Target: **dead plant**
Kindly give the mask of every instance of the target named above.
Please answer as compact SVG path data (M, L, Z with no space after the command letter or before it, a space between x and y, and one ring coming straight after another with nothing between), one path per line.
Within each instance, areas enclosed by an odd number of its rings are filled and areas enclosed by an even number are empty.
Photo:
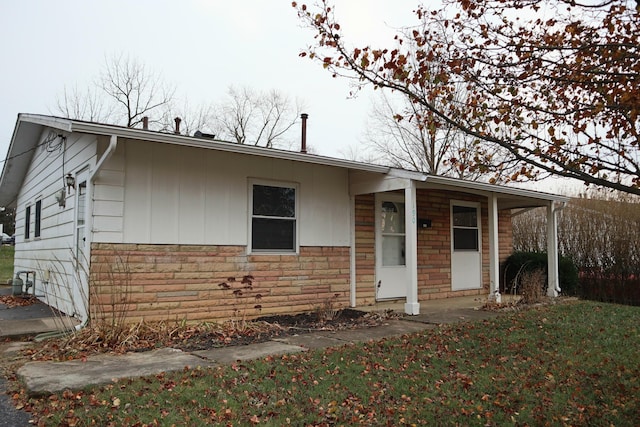
M520 303L525 304L536 304L542 302L545 295L543 291L545 283L545 271L541 269L535 269L537 270L525 271L520 275L520 292L521 296Z
M324 323L329 322L335 320L339 317L342 310L337 304L337 298L341 295L337 293L332 296L326 299L321 303L314 308L314 312L317 318L320 323Z
M228 323L242 335L250 325L247 319L250 310L256 310L258 314L263 309L260 303L262 299L262 294L254 288L254 276L250 274L243 276L241 280L238 280L234 277L228 277L227 280L218 284L219 288L223 291L230 291L234 297L236 302L233 307L234 311L234 317Z

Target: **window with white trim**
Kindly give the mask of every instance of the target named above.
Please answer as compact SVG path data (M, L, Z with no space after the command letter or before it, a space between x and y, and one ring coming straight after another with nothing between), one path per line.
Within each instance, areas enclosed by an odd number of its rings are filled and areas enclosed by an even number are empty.
M298 247L297 240L297 186L292 184L264 183L255 182L250 184L251 192L251 212L250 239L252 252L296 252Z

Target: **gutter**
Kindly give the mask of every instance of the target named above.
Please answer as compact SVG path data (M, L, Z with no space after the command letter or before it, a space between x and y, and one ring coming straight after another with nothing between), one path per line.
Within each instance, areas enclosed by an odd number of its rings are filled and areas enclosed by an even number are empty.
M99 172L105 163L113 154L117 148L118 140L118 135L111 135L109 145L106 150L98 161L94 168L90 171L88 179L91 184L88 188L88 192L87 196L89 205L87 209L89 213L93 212L93 184ZM75 326L75 330L78 331L84 328L88 324L90 316L89 315L87 306L85 306L85 311L82 322L78 325ZM86 235L89 240L84 244L90 248L93 228L93 215L90 214L89 227L89 231ZM88 300L89 293L87 288L86 294ZM87 287L89 286L87 279Z

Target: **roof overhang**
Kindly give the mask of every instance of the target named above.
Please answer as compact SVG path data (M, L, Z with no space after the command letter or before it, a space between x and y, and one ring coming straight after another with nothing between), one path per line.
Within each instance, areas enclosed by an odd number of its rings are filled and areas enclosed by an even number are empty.
M525 189L438 176L388 167L298 152L244 145L217 140L102 124L34 114L19 114L16 123L0 180L0 206L15 207L17 196L42 133L46 129L57 131L64 136L73 132L117 137L125 139L140 140L220 151L342 168L350 170L350 191L352 195L398 190L414 185L418 188L439 189L486 196L496 195L499 209L509 209L545 206L552 202L566 202L571 199L564 196Z
M46 116L19 114L14 129L0 179L0 207L15 207L18 192L23 182L32 159L33 155L41 136L43 129L48 128L59 131L62 133L67 133L71 131L71 121L69 120Z
M115 136L120 138L140 140L191 147L228 152L328 166L358 171L385 174L391 169L386 166L376 165L298 152L244 145L212 139L164 133L154 131L111 125L33 114L19 114L16 123L0 179L0 206L7 207L15 207L18 193L25 177L35 149L44 130L48 128L67 135L73 132L98 135Z

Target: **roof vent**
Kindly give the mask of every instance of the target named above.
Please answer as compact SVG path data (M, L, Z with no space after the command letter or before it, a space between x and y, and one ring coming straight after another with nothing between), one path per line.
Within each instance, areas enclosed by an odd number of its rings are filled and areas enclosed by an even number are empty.
M194 132L194 137L201 138L211 139L215 139L215 134L204 133L198 130Z

